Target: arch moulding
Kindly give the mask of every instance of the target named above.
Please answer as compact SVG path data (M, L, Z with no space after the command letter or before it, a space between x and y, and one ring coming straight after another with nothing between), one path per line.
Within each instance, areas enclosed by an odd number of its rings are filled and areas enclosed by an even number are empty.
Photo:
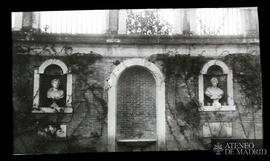
M156 127L157 139L156 137L157 143L157 150L162 151L160 150L165 150L165 132L166 134L165 127L165 84L163 75L157 66L152 63L144 59L135 58L133 59L126 60L117 66L115 68L112 72L108 80L107 81L109 86L108 93L108 151L112 152L116 150L116 120L117 112L116 114L117 108L117 83L120 76L123 72L127 68L135 66L139 66L143 67L150 72L153 76L155 80L156 86Z
M67 74L67 82L65 82L66 84L66 106L64 109L64 113L72 113L73 110L71 106L72 100L72 75L69 71L65 63L60 60L56 59L49 59L45 61L39 66L39 68L34 70L34 79L33 98L33 108L32 113L55 113L55 110L50 108L51 107L40 107L39 99L40 91L40 76L42 73L43 75L46 68L51 65L55 65L59 66L62 70L63 74ZM35 110L38 109L40 110Z
M234 111L235 109L235 107L233 97L233 76L232 72L225 63L219 60L210 60L210 61L206 63L203 67L200 72L199 79L199 100L202 106L200 109L202 111ZM223 104L221 108L214 108L214 106L208 106L204 105L204 75L207 74L208 69L214 65L216 65L222 68L223 74L226 74L227 76L227 99L228 105L224 106Z

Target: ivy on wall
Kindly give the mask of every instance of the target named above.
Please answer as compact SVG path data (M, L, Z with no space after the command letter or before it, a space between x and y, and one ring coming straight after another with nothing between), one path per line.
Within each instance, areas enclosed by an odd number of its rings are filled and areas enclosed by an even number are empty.
M220 121L225 117L225 113L213 112L211 114L205 113L202 115L198 110L201 106L198 100L197 90L198 88L198 77L203 66L206 62L212 59L211 57L185 55L181 55L177 53L170 53L158 54L150 56L149 60L153 62L153 63L158 62L160 63L164 74L166 78L166 104L168 112L166 119L167 125L176 143L181 144L181 141L177 140L179 138L173 130L168 119L168 114L170 114L178 127L180 132L188 142L190 142L189 138L185 135L187 131L191 131L195 137L194 139L200 142L202 142L200 135L198 134L202 124L201 119L209 123L212 117L215 117L215 120ZM261 108L261 79L260 56L259 55L246 54L231 54L218 58L229 66L233 72L234 78L234 82L237 82L241 88L241 93L244 93L246 99L251 104L243 107L254 109L253 114L259 109ZM183 81L185 83L181 87L185 87L188 95L189 101L185 103L179 99L179 95L184 95L178 93L179 89L179 82ZM167 90L170 88L174 88L176 103L172 104L167 100L173 95ZM238 111L244 133L246 130L242 123L240 111ZM253 123L255 132L255 120ZM181 148L182 144L177 146ZM247 134L245 138L248 138Z
M184 114L188 114L184 116L184 120L193 127L197 127L198 126L199 118L198 107L199 109L200 105L196 98L196 95L194 89L190 86L194 86L196 83L197 78L203 65L206 61L206 58L202 56L196 57L195 57L188 55L171 55L167 56L163 56L163 62L162 67L165 74L166 80L169 82L172 78L175 82L176 89L178 84L177 80L182 79L183 80L185 85L187 88L187 92L190 99L190 100L185 106L183 102L176 102L176 109L179 113ZM192 116L194 117L189 117Z
M246 54L231 54L224 57L224 62L225 62L230 65L232 72L233 70L234 82L238 83L241 87L241 90L249 100L250 107L254 108L256 110L260 110L262 107L262 82L261 69L260 56L256 55Z
M14 53L27 53L32 52L38 54L32 55L13 54L13 77L14 109L14 129L15 137L19 138L25 131L35 132L40 128L48 124L47 114L37 120L31 112L32 106L32 91L33 74L34 68L39 66L42 62L48 58L54 58L63 60L69 68L72 74L76 75L76 86L80 91L80 96L82 99L73 101L74 113L85 103L97 110L99 114L98 120L103 123L100 129L92 133L90 137L96 140L101 137L107 114L107 102L102 98L104 90L103 86L94 76L97 71L92 65L98 60L102 59L101 56L92 52L88 53L72 53L72 47L65 46L58 52L53 45L47 45L40 49L35 49L31 47L17 46ZM205 63L212 58L201 56L181 55L177 53L165 53L153 55L148 59L153 62L160 62L166 79L166 89L170 88L174 88L175 93L175 97L179 98L180 93L177 93L180 87L185 87L188 100L187 103L180 99L176 99L175 105L171 103L168 98L168 90L166 96L167 116L170 115L176 123L180 132L188 143L195 139L190 137L190 131L196 138L200 139L197 134L201 124L201 116L198 110L200 106L197 95L197 79L200 71ZM244 94L248 103L245 107L251 109L255 109L253 113L262 108L260 58L261 57L249 54L232 54L219 58L223 61L232 69L234 77L234 82L236 82L241 86L241 90ZM68 151L74 152L83 150L78 145L74 144L79 138L72 134L67 143ZM178 148L181 149L183 143L179 139L174 133L175 128L171 123L166 116L166 121L170 131L179 145ZM40 151L47 145L45 139L40 139L35 148ZM86 117L86 114L79 122L77 128L73 129L74 134ZM90 101L84 93L90 92L94 98ZM62 114L57 115L59 123L64 119ZM98 143L94 141L91 150L95 150L94 146ZM65 53L61 57L59 53ZM183 81L183 85L178 83ZM97 106L101 106L100 110ZM119 63L115 62L117 66Z
M25 149L29 150L25 153L32 153L44 151L44 152L49 143L46 138L53 138L49 130L44 130L48 125L52 125L56 127L60 126L60 124L67 123L74 120L72 118L75 112L81 109L86 102L89 111L91 109L97 110L98 115L96 119L101 123L100 129L97 128L95 132L92 132L90 138L96 140L103 135L103 130L107 113L107 103L103 98L103 86L99 81L95 79L94 75L96 71L92 66L96 61L102 59L101 55L92 52L88 53L75 53L63 56L57 55L58 52L52 56L13 54L13 87L14 117L14 139L19 139L23 143L23 136L29 135L33 135L36 137L34 145L29 145L25 144ZM77 99L72 102L73 112L72 116L62 113L61 111L54 114L32 114L33 90L33 75L34 69L40 65L44 60L53 58L62 60L66 64L73 75L76 76L76 83L78 86L76 91L79 91L82 99ZM76 145L78 138L71 133L69 139L68 137L66 142L67 152L71 149L78 149L78 145ZM79 122L76 126L80 126L82 122L86 119L86 114L83 118L79 118ZM93 98L90 101L85 94L87 92L92 94ZM70 118L68 122L66 122L67 118ZM44 137L37 137L47 135ZM73 127L76 129L79 127ZM72 131L76 133L76 130Z
M224 62L225 62L230 65L231 69L233 72L233 76L234 82L240 85L240 90L244 95L241 100L237 101L235 101L237 111L238 111L240 123L246 138L250 138L250 134L247 132L248 130L244 125L242 120L242 116L243 117L251 114L252 120L251 126L253 127L253 138L257 139L256 138L256 113L260 110L262 109L262 81L261 68L260 57L259 55L247 54L243 53L241 54L230 54L224 57ZM240 112L240 108L238 107L242 107L243 112Z
M183 149L183 146L187 143L189 144L194 143L197 148L201 145L199 145L192 140L197 139L195 135L197 134L200 127L201 116L198 110L200 108L200 104L197 98L197 78L204 63L206 63L207 59L206 57L201 56L181 55L176 52L168 52L170 53L158 54L150 56L149 60L154 63L156 62L160 62L162 70L165 76L166 92L166 107L167 109L166 120L168 128L176 143L179 150ZM179 96L184 94L178 92L180 88L184 88L186 92L188 100L184 102ZM171 88L174 92L174 103L169 101L169 97L173 96L169 91ZM180 141L179 139L179 135L182 135L186 142ZM176 132L172 129L178 129L178 132ZM177 128L172 125L177 124ZM169 116L173 117L172 118L173 122L171 120ZM178 82L184 82L181 84Z

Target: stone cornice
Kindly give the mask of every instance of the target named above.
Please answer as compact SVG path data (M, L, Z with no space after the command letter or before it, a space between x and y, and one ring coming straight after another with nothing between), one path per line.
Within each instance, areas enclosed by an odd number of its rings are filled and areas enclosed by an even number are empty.
M136 35L113 35L109 34L97 35L90 35L82 34L78 35L64 34L45 34L47 33L39 34L35 33L26 35L22 32L13 32L12 37L13 42L18 42L41 43L59 43L59 44L63 43L68 44L68 43L72 44L76 43L81 44L96 44L105 45L109 44L130 45L188 45L186 44L195 45L216 45L235 44L233 45L240 44L259 44L259 40L258 36L240 36L242 35L236 36L190 36L178 35L168 36L164 35L160 36L154 35L156 36Z

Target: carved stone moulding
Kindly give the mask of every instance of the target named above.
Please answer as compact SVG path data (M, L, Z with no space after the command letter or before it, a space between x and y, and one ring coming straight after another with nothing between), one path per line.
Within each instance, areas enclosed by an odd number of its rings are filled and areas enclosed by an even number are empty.
M56 59L49 59L45 61L38 67L40 68L35 69L34 74L33 102L32 113L72 113L73 111L72 104L71 106L72 100L72 75L65 64L65 63L60 60ZM60 101L63 102L59 104L59 106L52 107L48 104L46 103L48 98L44 99L43 97L46 97L46 91L49 86L47 85L42 81L47 81L47 84L49 84L50 80L54 78L52 77L59 77L63 78L62 80L63 88L65 89L60 89L64 91L65 91L64 98ZM51 76L47 74L46 75L46 70L52 67L52 66L56 66L61 72L61 74ZM44 83L47 89L43 89L44 87Z
M199 79L198 85L199 83L199 92L198 90L199 96L199 101L201 105L201 108L199 108L199 111L235 111L235 107L233 97L233 77L232 72L227 65L223 62L219 60L211 60L205 64L200 72L199 78L198 81ZM217 66L221 68L222 72L222 74L226 76L226 97L224 96L226 100L225 102L220 105L222 106L217 107L210 104L206 104L205 101L206 98L205 93L205 88L204 86L205 78L208 73L208 69L213 66Z

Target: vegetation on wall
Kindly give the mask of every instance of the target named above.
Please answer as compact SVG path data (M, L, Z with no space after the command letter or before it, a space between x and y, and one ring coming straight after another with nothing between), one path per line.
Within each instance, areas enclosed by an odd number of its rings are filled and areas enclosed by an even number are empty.
M202 113L198 111L201 106L198 100L198 96L197 92L198 86L198 77L204 64L212 58L200 56L182 55L176 53L170 53L152 55L149 60L153 62L160 62L164 74L166 78L166 106L168 111L166 119L168 128L176 143L181 145L177 145L178 149L182 148L182 144L172 126L169 118L170 114L178 127L180 132L184 137L187 142L191 141L186 134L189 130L189 136L192 135L194 140L201 142L201 137L199 133L201 129L202 124L201 120L210 123L214 115L216 121L221 121L226 115L217 111L208 113ZM233 72L235 84L237 82L241 87L241 93L244 93L246 101L245 103L249 102L249 104L245 104L244 108L248 108L253 109L253 116L256 111L261 108L261 81L260 58L261 57L249 54L229 54L229 55L218 58L229 66ZM180 93L178 92L180 88L185 88L188 96L188 102L183 102L180 98ZM174 104L171 104L169 100L172 95L169 90L170 88L174 88L175 96L174 100L176 100ZM241 113L238 109L238 112L243 130L247 137L246 130L241 119ZM236 103L237 109L244 106ZM254 130L254 138L255 136L255 120L253 120ZM222 127L221 126L219 134L221 134ZM210 133L212 133L210 127ZM183 82L182 84L178 82Z
M192 127L196 127L200 124L198 123L199 119L199 114L197 111L200 106L200 105L196 97L195 89L194 87L196 84L195 80L196 81L200 71L203 65L206 61L206 58L202 56L196 57L195 57L188 55L171 55L163 57L163 61L162 68L165 75L168 86L170 81L174 81L175 90L178 90L178 84L179 79L183 80L185 86L187 90L187 93L189 97L189 102L185 104L184 103L180 101L175 103L176 110L179 112L177 113L188 114L184 116L184 120ZM192 117L189 116L194 116Z
M87 53L72 53L72 48L68 46L64 46L60 51L56 50L54 45L49 44L39 49L20 45L15 47L14 53L33 53L33 55L13 54L13 74L14 132L14 138L21 139L23 135L30 133L36 136L38 130L43 128L52 123L50 118L52 114L46 114L41 117L34 117L31 112L32 108L33 97L32 93L33 89L33 74L34 68L38 67L43 61L50 58L54 58L62 60L68 66L70 71L76 76L76 89L79 89L79 99L72 101L73 113L71 117L68 121L71 122L74 114L85 104L88 108L85 115L79 118L79 122L74 129L65 143L66 147L62 152L69 152L94 151L98 143L96 141L102 136L107 113L107 102L103 98L104 91L103 86L97 79L95 75L97 71L92 65L97 61L103 57L93 52ZM176 143L179 150L183 149L184 143L179 140L179 136L175 132L176 128L187 142L195 142L200 140L199 132L201 127L201 115L198 110L201 106L198 100L198 96L197 92L198 86L198 76L204 64L212 58L201 56L181 55L178 53L168 53L153 55L148 59L155 63L161 63L162 70L165 76L166 86L166 121L168 128ZM247 138L249 137L245 127L241 119L244 113L239 111L239 107L244 107L244 110L249 110L254 120L254 138L255 136L255 113L262 108L262 100L261 93L262 89L261 82L260 56L248 54L231 54L217 59L224 61L230 67L233 72L234 83L239 84L245 97L244 102L239 102L235 101L243 130ZM100 129L98 129L89 136L92 140L90 149L81 149L77 143L80 138L74 134L85 120L89 109L96 109L98 114L97 118L101 123ZM35 152L44 151L44 147L49 143L41 137L31 149L25 142L26 152L30 153ZM60 112L56 114L56 118L54 124L61 124L65 118L64 114ZM168 97L169 89L174 91L175 102L171 102ZM213 112L218 121L223 118L222 114L217 112ZM186 95L186 101L179 99L181 95ZM91 93L92 98L90 99L86 93ZM179 89L186 91L183 93L179 93ZM177 124L177 128L174 127L173 123ZM120 62L114 62L116 66Z
M181 55L176 52L173 53L169 52L170 53L160 54L150 56L149 60L153 62L161 62L162 70L165 76L166 90L166 105L168 113L167 114L166 120L168 128L176 143L179 150L182 149L184 143L179 140L179 136L177 136L177 133L184 136L185 140L189 143L196 139L195 137L191 138L191 136L195 136L197 134L200 127L200 114L198 110L201 106L197 98L197 78L203 65L207 61L206 57L201 56ZM179 88L184 88L186 92L188 100L187 102L183 102L183 100L179 99ZM171 87L174 92L174 97L175 103L173 104L170 103L169 98L171 95L169 90ZM169 116L171 116L178 128L178 133L174 132L173 129L172 121L170 121ZM182 82L181 84L178 82Z
M103 98L103 86L94 76L96 71L92 65L98 60L102 58L101 55L92 52L88 53L82 53L64 54L64 56L60 56L61 51L57 51L48 56L43 55L44 49L40 54L34 55L13 54L13 78L13 88L14 96L13 94L14 110L14 139L20 140L21 143L24 142L26 136L32 135L34 143L30 145L25 144L24 147L26 153L33 153L46 152L45 148L49 145L48 139L54 139L53 134L50 130L46 130L50 124L57 127L64 123L65 125L73 120L75 112L87 106L87 111L84 117L79 118L79 122L72 132L66 140L64 149L58 149L59 151L66 152L75 152L79 145L76 144L79 140L78 136L73 135L79 127L85 120L90 109L95 110L98 114L96 117L97 121L101 124L100 129L97 128L89 137L89 139L96 140L103 135L103 130L107 113L107 103ZM79 93L81 99L76 99L72 102L73 112L72 114L65 114L60 111L53 114L35 114L31 113L32 109L33 97L32 90L33 92L33 73L35 68L40 66L42 62L48 59L53 59L51 58L60 59L69 67L69 71L76 77L76 88ZM85 93L92 93L90 100ZM25 53L30 52L24 50L20 50L20 53ZM15 47L20 49L26 47ZM73 50L67 47L66 50ZM91 151L96 150L92 148Z
M231 54L224 57L224 61L228 64L229 64L233 73L234 78L234 82L238 83L241 87L241 90L249 100L249 104L253 106L247 106L259 111L262 107L262 85L261 71L260 56L256 55L246 54L239 54L235 55Z
M253 119L252 123L253 129L253 138L256 138L256 112L257 112L262 109L262 82L261 69L260 56L258 55L247 54L243 53L244 54L230 54L224 57L224 62L226 62L229 66L230 64L231 69L233 72L233 78L235 83L239 84L241 93L245 94L244 95L239 101L235 101L237 111L238 111L240 122L244 133L246 138L250 138L250 134L248 134L247 129L244 125L242 119L243 116L251 115L252 119ZM240 111L239 107L243 107L243 112L240 112Z

